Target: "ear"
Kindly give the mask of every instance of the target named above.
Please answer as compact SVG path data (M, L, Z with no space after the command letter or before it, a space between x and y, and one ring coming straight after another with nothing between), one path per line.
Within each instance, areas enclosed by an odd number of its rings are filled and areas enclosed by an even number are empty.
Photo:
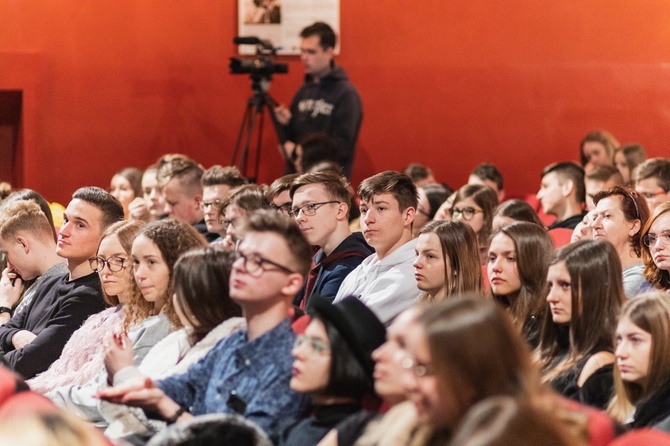
M20 245L26 254L30 253L30 248L28 240L22 236L18 235L20 236L16 236L15 241L16 239L16 243Z
M405 226L408 226L412 224L414 220L416 211L417 210L413 207L409 207L403 211L403 218Z
M301 274L293 273L288 275L287 279L287 283L282 287L281 291L283 295L290 296L295 296L302 287L305 279Z
M333 47L329 47L325 50L324 51L326 55L328 55L331 60L335 59L334 58L334 49Z
M202 201L202 194L197 194L199 195L195 195L193 199L194 205L197 211L198 210L200 209L199 204L200 201Z
M349 205L348 203L342 202L338 204L338 207L336 217L338 221L346 220L348 215Z
M641 222L639 219L635 219L632 223L632 224L629 230L629 237L632 237L641 230Z
M575 188L574 181L570 179L566 179L561 186L561 190L564 197L566 197L573 193L573 192Z

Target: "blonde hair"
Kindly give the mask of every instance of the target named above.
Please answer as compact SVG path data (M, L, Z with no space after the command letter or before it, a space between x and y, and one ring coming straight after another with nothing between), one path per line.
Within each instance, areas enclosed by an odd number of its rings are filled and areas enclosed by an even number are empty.
M53 230L46 216L38 204L33 201L25 200L18 200L8 204L0 213L0 236L4 239L10 239L22 232L28 232L35 237L42 241L53 241Z

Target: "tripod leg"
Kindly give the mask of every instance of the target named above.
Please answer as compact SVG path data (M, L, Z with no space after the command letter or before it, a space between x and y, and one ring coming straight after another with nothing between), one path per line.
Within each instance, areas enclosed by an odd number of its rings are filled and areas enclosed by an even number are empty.
M233 153L230 165L236 165L239 151L243 148L245 152L248 148L248 142L247 140L243 146L241 144L244 131L247 125L253 110L253 105L250 103L248 103L244 113L242 121L235 144Z

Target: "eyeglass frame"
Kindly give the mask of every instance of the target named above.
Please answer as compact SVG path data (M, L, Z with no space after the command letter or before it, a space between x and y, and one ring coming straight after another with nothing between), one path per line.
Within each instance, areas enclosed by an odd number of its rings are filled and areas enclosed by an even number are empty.
M270 208L278 212L281 212L288 215L291 211L292 202L286 202L278 206L274 204L270 203Z
M95 256L88 259L89 263L89 266L94 272L99 273L103 271L106 266L110 272L114 273L122 271L126 267L125 262L129 260L128 258L124 258L119 256L112 256L107 259L100 256ZM109 262L113 259L116 259L120 261L119 270L112 269L112 263ZM93 268L93 262L102 263L102 268Z
M244 254L237 249L233 258L233 263L235 263L242 258L244 270L253 277L260 277L264 272L275 271L280 271L289 274L293 274L296 272L289 268L263 257L256 253ZM253 260L251 261L259 266L252 272L248 267L249 256L254 256L260 260ZM267 269L262 265L267 264L274 266L277 269ZM257 270L262 272L260 274L256 274Z
M327 204L340 204L341 202L337 200L330 200L332 201L309 203L305 204L299 207L292 207L288 214L292 218L298 218L301 211L304 216L310 217L316 215L316 211L323 206Z
M293 344L293 349L297 349L306 344L309 345L309 350L308 357L315 357L323 354L324 353L330 353L331 351L330 346L325 344L322 340L302 334L297 335Z
M649 248L655 246L659 239L663 246L670 246L670 232L665 231L658 235L654 235L654 240L652 241L649 233L646 234L642 239L643 244ZM666 238L667 241L663 241L663 238Z
M456 214L461 214L464 220L469 221L478 213L483 213L484 211L480 209L476 209L472 207L467 207L463 209L459 209L453 206L450 210L451 217L454 218L456 217ZM467 214L471 214L468 218Z
M225 200L226 199L216 199L212 202L207 202L202 200L198 202L199 208L204 211L205 211L207 207L212 207L213 210L219 210L223 204Z

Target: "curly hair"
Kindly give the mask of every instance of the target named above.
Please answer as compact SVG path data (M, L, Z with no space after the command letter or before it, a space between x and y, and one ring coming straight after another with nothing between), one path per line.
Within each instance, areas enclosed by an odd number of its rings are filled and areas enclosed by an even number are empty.
M164 299L165 303L161 312L166 315L174 327L180 327L181 325L174 310L171 298L173 294L172 281L174 266L180 256L191 249L206 246L207 242L193 226L171 219L167 219L149 223L138 233L136 240L141 236L146 237L157 247L169 271L169 282ZM124 325L125 330L139 323L155 312L155 310L152 303L146 301L142 295L135 279L131 283L131 290L126 310L127 316Z

